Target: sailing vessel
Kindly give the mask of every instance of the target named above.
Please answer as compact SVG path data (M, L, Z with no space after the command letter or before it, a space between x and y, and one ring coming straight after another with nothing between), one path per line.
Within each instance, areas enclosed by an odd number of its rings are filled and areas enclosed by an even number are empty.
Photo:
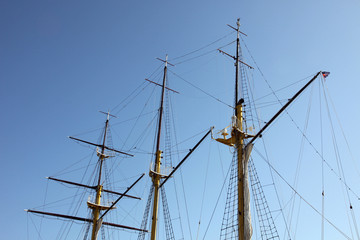
M161 82L146 79L149 84L161 88L160 105L156 112L157 116L154 144L149 172L151 183L146 186L149 190L149 196L142 209L144 209L143 219L138 227L129 227L115 223L102 222L103 218L116 204L123 197L138 198L133 196L127 195L127 191L121 193L103 189L102 182L102 164L110 155L104 151L113 151L121 154L125 153L106 146L105 142L110 114L107 114L102 144L91 143L77 138L71 138L83 143L98 147L98 165L97 184L93 186L87 186L51 177L48 179L96 190L96 197L94 202L88 201L87 205L92 212L91 218L83 218L72 216L66 218L86 222L91 229L91 240L97 239L100 227L107 226L123 228L136 232L121 232L118 238L129 238L133 237L139 240L148 239L184 239L184 225L174 229L172 222L184 217L177 213L175 217L169 214L174 207L170 207L169 203L175 206L185 205L185 208L197 208L188 205L195 205L200 209L200 218L193 221L188 219L189 239L194 237L190 234L197 227L196 239L235 239L239 240L262 239L295 239L294 230L297 223L292 223L295 214L301 211L300 202L304 203L314 211L322 225L320 232L322 239L326 236L323 232L325 225L330 226L335 235L341 239L353 239L357 232L356 219L352 202L348 196L349 211L352 216L351 227L352 237L325 215L324 203L328 194L324 186L319 197L323 203L320 208L313 205L303 195L298 192L296 187L283 179L292 192L286 202L279 201L280 211L269 204L255 167L251 154L254 150L258 157L264 158L265 165L270 169L272 180L269 185L275 185L274 175L278 173L278 178L283 178L266 157L261 154L254 144L260 139L264 140L265 132L285 113L291 117L288 109L298 98L305 91L312 86L318 78L323 82L330 73L323 71L319 71L308 80L306 84L285 101L278 101L282 106L275 114L255 127L255 122L260 120L254 107L255 102L251 93L251 89L246 71L255 68L243 59L241 47L241 35L245 35L240 29L240 22L238 18L236 27L230 26L236 33L236 51L234 56L221 49L217 50L226 57L234 60L235 70L234 104L231 106L232 114L230 125L218 132L213 131L211 119L201 134L202 138L196 140L196 144L175 165L171 160L171 150L175 147L170 143L162 140L162 129L169 135L169 126L162 126L165 119L165 125L169 124L171 111L165 112L164 107L171 100L164 101L166 94L178 92L169 87L167 79L169 59L161 60L164 64ZM184 163L194 151L211 133L214 140L229 149L233 157L227 172L223 177L221 184L211 186L217 189L219 193L211 199L205 198L205 186L202 195L196 190L190 193L191 197L195 195L202 196L201 204L196 204L193 199L190 204L186 202L185 189L183 202L173 196L169 202L164 190L170 179L175 179ZM348 185L342 172L338 174L331 167L323 152L314 147L315 151L322 163L322 172L327 166L339 179L340 184L348 194L358 195ZM218 209L220 199L225 201L221 227L215 227L216 230L209 233L209 228L213 226L213 216L219 216ZM116 201L107 205L101 203L101 193L106 191L120 196ZM32 210L27 211L64 219L65 215ZM164 223L160 226L165 230L159 230L160 210L162 210ZM206 214L202 207L207 202L211 203L210 209ZM307 133L301 130L302 140L312 143L307 137ZM212 183L206 171L204 185ZM230 182L224 199L224 182ZM278 229L278 220L285 221L279 225L285 229L281 233ZM279 198L276 188L272 199ZM195 210L186 211L186 218L189 218L190 212ZM198 174L192 184L196 185ZM137 153L141 153L141 148L137 147ZM289 210L291 214L287 215L285 210ZM176 232L183 237L176 237ZM140 178L134 182L132 186L138 182ZM86 233L83 239L88 239ZM165 136L166 141L171 137ZM260 223L255 224L254 219ZM203 167L199 172L207 168ZM252 205L250 200L254 200ZM205 227L202 222L206 222Z

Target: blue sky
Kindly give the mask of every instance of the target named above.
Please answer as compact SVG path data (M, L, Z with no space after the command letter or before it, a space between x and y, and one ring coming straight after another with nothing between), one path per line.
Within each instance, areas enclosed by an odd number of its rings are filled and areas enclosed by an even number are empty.
M0 4L0 104L2 112L0 137L2 166L0 175L2 194L1 205L6 206L0 224L5 231L4 239L26 239L27 217L22 209L42 205L47 184L43 177L51 175L89 154L88 150L66 138L70 134L96 141L99 131L86 135L79 134L102 126L104 118L97 110L113 109L132 91L142 84L144 78L149 77L161 63L154 58L168 55L170 60L204 46L230 33L226 24L235 24L236 19L240 17L243 31L247 33L246 43L258 65L275 90L322 70L331 72L327 84L356 162L359 158L358 139L359 131L356 126L360 119L358 104L360 53L360 0L286 1L282 0L268 1L117 1L14 1L2 0ZM177 118L179 139L185 139L213 125L220 129L229 123L232 110L188 85L170 73L171 86L182 93L173 100L178 104ZM212 53L202 58L180 64L170 70L201 88L232 105L233 66L231 61L216 53ZM116 122L139 115L138 106L143 106L144 99L131 103L122 111L114 110L120 115ZM127 133L131 126L118 123L113 130L114 146L117 140L124 141L120 134ZM258 97L270 92L261 77L253 81L260 84ZM149 155L141 155L139 161L145 166L136 173L148 171ZM149 111L154 110L158 104L156 96L149 101ZM187 164L184 170L195 171L200 175L205 173ZM195 159L212 151L218 147L207 147ZM349 173L349 181L356 185L358 175ZM276 127L291 133L290 127L279 121L280 126ZM225 44L233 40L235 35L230 35L220 43ZM282 99L291 96L293 89L281 94ZM272 115L278 105L268 113L261 113L264 118ZM190 148L195 143L195 139L183 148ZM293 115L303 115L294 108ZM62 186L56 186L61 191L68 190ZM346 150L346 145L340 145L341 149ZM233 45L225 49L233 51ZM285 167L282 172L291 171ZM216 44L208 49L213 50ZM48 228L56 228L56 224ZM145 122L139 128L145 127ZM286 137L279 135L279 139Z

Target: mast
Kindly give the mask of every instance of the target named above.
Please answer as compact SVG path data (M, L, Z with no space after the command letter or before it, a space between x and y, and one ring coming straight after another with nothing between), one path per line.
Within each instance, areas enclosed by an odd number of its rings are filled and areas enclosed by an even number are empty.
M238 240L244 240L245 227L244 224L244 180L244 162L243 157L244 135L240 133L244 132L243 131L243 124L242 105L244 101L243 99L238 100L239 63L239 36L240 20L238 17L237 22L237 38L236 53L235 66L236 70L235 79L235 113L237 126L235 127L239 128L240 132L238 131L235 132L235 140L236 138L235 147L237 150L237 154L238 186L238 213L237 211L238 217Z
M168 62L168 58L167 54L165 60L157 58L159 60L165 63L163 73L163 78L162 85L148 79L145 80L158 86L162 87L162 91L161 95L159 113L157 135L156 145L155 160L154 167L151 166L150 171L150 176L153 183L151 191L153 191L153 197L152 206L151 229L150 240L156 240L157 236L158 219L159 203L159 191L167 181L180 167L189 157L212 131L213 127L210 128L210 129L200 140L177 165L177 166L172 168L172 171L168 174L161 174L161 163L162 153L164 153L160 150L161 136L162 120L164 109L164 103L165 89L173 92L178 94L180 93L176 91L167 87L166 88L167 68L168 65L175 66ZM171 221L168 226L167 231L173 232L172 231ZM139 239L143 240L146 236L140 232ZM148 218L148 210L145 210L144 219ZM145 220L145 224L143 223L142 228L145 228L147 220ZM160 180L163 179L163 181Z
M237 111L238 111L237 107L238 103L238 88L239 70L239 49L240 45L239 36L240 20L238 17L237 22L237 29L236 27L237 34L236 49L235 66L235 104L234 102L235 110L235 116L237 116Z
M253 68L251 66L241 61L240 56L240 33L246 35L240 31L240 19L237 19L237 28L227 25L237 32L236 49L236 55L233 56L219 49L220 52L234 59L235 63L235 93L234 114L232 124L231 138L225 138L228 134L224 131L222 134L223 138L214 139L219 142L234 148L237 155L236 163L237 169L237 208L237 239L240 240L251 239L251 223L249 215L249 209L248 205L249 199L248 178L247 167L249 152L252 149L246 149L244 140L252 136L246 133L246 129L244 129L244 124L243 107L244 99L239 97L239 63L243 64L250 68Z
M156 240L157 229L158 215L159 192L161 175L160 176L161 156L162 152L160 148L161 128L162 124L163 107L164 99L165 88L167 69L167 61L168 57L166 54L165 62L163 80L162 87L162 91L160 103L159 116L156 147L155 160L154 170L152 171L151 172L152 181L154 186L154 191L153 208L152 217L151 236L151 240Z
M286 108L311 84L322 72L319 72L285 104L260 130L255 136L247 133L245 122L244 100L242 96L244 96L244 89L241 89L241 95L239 100L239 65L240 63L253 70L253 67L240 60L240 34L247 35L241 32L239 19L237 19L237 28L227 25L237 32L236 49L236 55L233 56L219 49L219 52L234 59L235 63L235 96L234 115L232 120L231 137L227 137L227 128L223 129L221 132L222 137L214 139L223 144L233 147L237 155L236 159L237 173L237 186L235 195L237 195L237 202L234 204L237 209L237 232L228 229L234 229L236 225L228 225L223 229L225 233L225 240L231 235L231 239L246 240L250 240L252 235L252 227L250 209L250 203L248 163L254 141L261 136L261 135ZM245 139L250 138L251 139L245 144Z
M109 111L107 114L107 119L105 123L105 125L103 141L101 148L101 153L99 153L99 170L98 181L96 189L96 195L95 204L90 206L89 204L89 208L92 208L93 212L93 223L91 240L96 240L98 231L100 228L101 224L102 223L98 221L99 219L100 212L101 206L101 195L103 186L101 184L102 167L104 159L107 157L104 153L105 153L105 144L108 126L109 120Z

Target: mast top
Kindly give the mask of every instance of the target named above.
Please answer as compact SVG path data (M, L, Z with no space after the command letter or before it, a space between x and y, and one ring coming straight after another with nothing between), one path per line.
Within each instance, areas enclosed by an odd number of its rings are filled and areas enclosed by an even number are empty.
M107 115L107 120L109 120L110 116L116 118L118 117L109 113L111 112L108 110L108 112L99 111L99 112L104 114Z
M161 61L165 63L165 67L167 67L167 63L168 64L172 66L176 66L168 62L168 55L166 54L165 60L158 58L156 58L156 59Z

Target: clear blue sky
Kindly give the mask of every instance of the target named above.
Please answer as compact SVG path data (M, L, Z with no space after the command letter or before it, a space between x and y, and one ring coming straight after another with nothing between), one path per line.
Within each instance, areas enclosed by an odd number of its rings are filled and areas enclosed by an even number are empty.
M1 118L0 153L2 166L0 171L1 203L3 210L0 225L3 230L2 239L27 239L27 217L23 209L41 205L46 191L46 181L43 177L51 175L71 164L75 160L87 156L89 150L70 141L67 136L84 132L102 126L104 118L97 110L113 109L120 102L161 64L154 58L168 55L170 60L206 45L232 32L225 24L234 24L237 18L241 18L242 30L248 34L246 42L260 68L275 90L322 70L331 72L327 85L356 161L359 160L358 124L360 117L358 104L360 100L359 92L360 42L360 0L352 0L256 1L123 1L18 1L1 0L0 5L0 94ZM224 105L217 102L170 74L173 87L182 92L178 99L178 127L184 129L184 125L189 126L187 130L179 130L179 139L185 139L214 124L219 129L229 124L231 111ZM233 93L232 89L233 75L232 62L219 55L213 54L204 59L189 61L171 70L232 105ZM134 107L121 112L117 122L139 115L139 110ZM136 173L148 171L149 155L142 155L131 161L140 161L145 166ZM115 140L130 127L119 124L119 128L114 127L114 145L120 145ZM97 132L93 135L78 135L96 141ZM204 179L204 170L192 169ZM349 181L354 188L358 179L350 177ZM149 102L154 110L157 105L156 99ZM225 39L223 43L231 42L233 35ZM57 186L65 194L67 187ZM292 92L284 93L283 98L289 97ZM262 95L269 92L263 86ZM208 204L213 206L216 196ZM264 86L264 80L255 80ZM55 224L48 228L58 230ZM185 148L191 148L191 141ZM346 149L346 145L341 145L341 149ZM217 147L212 147L217 155ZM205 150L206 157L210 150ZM185 165L190 170L192 165ZM216 65L216 69L208 68ZM313 234L319 236L319 231Z

